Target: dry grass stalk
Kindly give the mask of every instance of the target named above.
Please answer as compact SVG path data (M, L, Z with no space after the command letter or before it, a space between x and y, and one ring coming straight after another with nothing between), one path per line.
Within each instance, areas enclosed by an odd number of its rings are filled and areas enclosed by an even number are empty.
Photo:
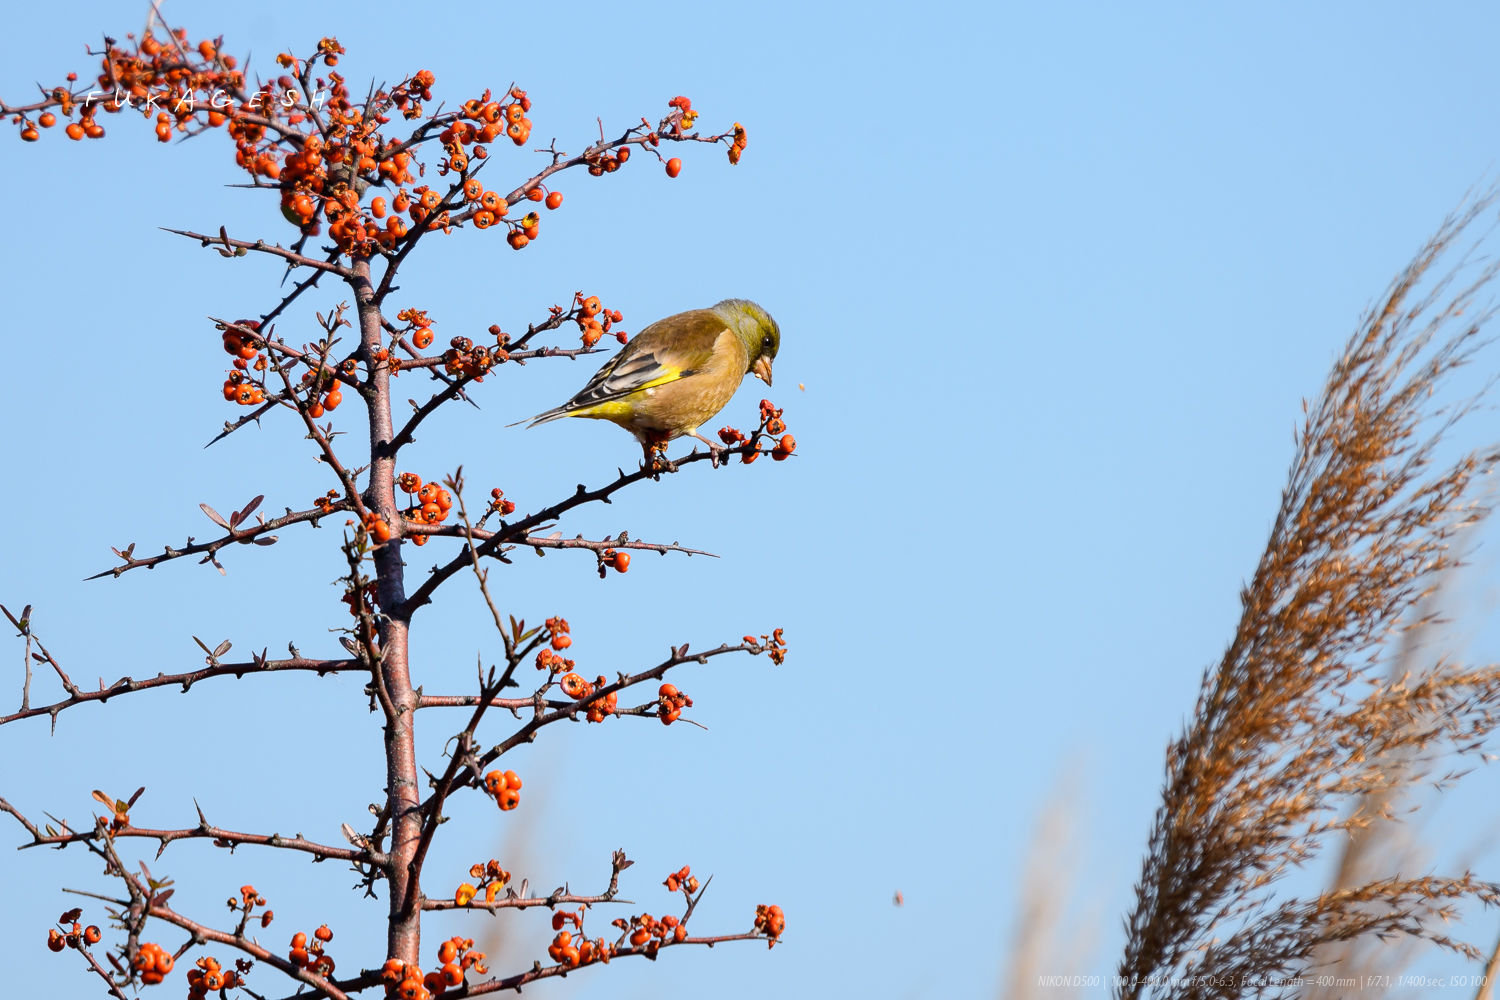
M1072 774L1060 775L1042 809L1025 860L1017 915L1002 970L998 995L1001 1000L1060 1000L1085 994L1086 977L1069 978L1070 971L1087 967L1087 954L1095 944L1097 922L1074 912L1077 895L1079 813L1077 804L1081 797L1076 776ZM1046 981L1050 975L1062 977L1061 984Z
M1357 887L1386 872L1422 870L1429 866L1421 839L1405 819L1420 807L1416 801L1403 803L1417 774L1392 775L1389 783L1357 798L1352 806L1348 835L1340 842L1338 864L1330 885L1336 891ZM1352 974L1361 976L1359 993L1366 1000L1402 993L1394 987L1421 950L1421 939L1407 937L1397 942L1367 937L1328 942L1316 948L1308 964L1313 971L1329 975L1306 980L1295 993L1299 1000L1341 1000L1350 990L1340 982ZM1452 663L1445 657L1433 658L1430 640L1446 641L1452 633L1441 627L1451 621L1451 611L1439 616L1445 593L1451 594L1454 573L1448 573L1436 583L1414 612L1422 625L1405 630L1387 673L1393 683L1409 675L1444 669ZM1384 768L1403 771L1418 770L1407 751L1381 763Z
M1319 947L1369 936L1409 935L1472 956L1474 950L1437 929L1465 900L1500 901L1500 887L1472 877L1379 877L1303 899L1280 899L1274 883L1327 844L1369 821L1358 809L1341 816L1338 808L1359 797L1380 798L1451 756L1476 753L1500 720L1500 671L1457 668L1387 679L1375 670L1391 638L1427 620L1414 610L1444 570L1456 564L1454 533L1489 512L1472 498L1471 485L1500 461L1500 448L1471 453L1434 469L1443 435L1478 402L1429 411L1434 393L1484 345L1480 333L1492 310L1474 306L1498 267L1473 265L1470 252L1420 297L1418 283L1489 210L1493 196L1477 200L1447 222L1362 321L1307 416L1267 547L1242 598L1242 618L1220 664L1208 673L1187 731L1169 747L1163 801L1153 825L1120 970L1119 996L1229 997L1289 994L1279 981L1307 970Z

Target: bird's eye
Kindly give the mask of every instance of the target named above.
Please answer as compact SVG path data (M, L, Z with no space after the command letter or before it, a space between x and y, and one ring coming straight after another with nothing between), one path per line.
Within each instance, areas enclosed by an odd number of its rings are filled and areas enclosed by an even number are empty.
M762 342L762 352L770 352L773 347L773 341L770 335L764 335Z

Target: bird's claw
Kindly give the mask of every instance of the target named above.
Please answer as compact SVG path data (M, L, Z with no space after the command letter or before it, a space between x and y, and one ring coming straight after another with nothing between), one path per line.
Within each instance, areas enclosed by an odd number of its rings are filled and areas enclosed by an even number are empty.
M654 476L662 472L677 472L677 466L666 457L667 441L647 443L643 448L644 453L643 468Z

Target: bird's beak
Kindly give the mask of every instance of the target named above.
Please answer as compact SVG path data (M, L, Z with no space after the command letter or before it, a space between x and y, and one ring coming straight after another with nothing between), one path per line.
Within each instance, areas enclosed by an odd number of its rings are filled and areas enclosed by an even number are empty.
M772 386L772 358L763 354L752 366L751 373L756 377L764 382L768 386Z

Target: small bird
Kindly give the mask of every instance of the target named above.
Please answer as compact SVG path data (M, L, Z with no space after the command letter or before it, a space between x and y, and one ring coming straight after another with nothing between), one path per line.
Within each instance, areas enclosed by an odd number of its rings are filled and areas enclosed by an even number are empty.
M711 307L683 312L652 323L631 340L566 403L530 418L529 427L564 417L584 417L609 420L630 431L641 442L650 465L652 452L678 436L690 436L705 443L716 457L723 447L698 433L698 428L727 405L748 373L772 385L772 362L779 350L779 326L759 305L744 299L727 299Z

